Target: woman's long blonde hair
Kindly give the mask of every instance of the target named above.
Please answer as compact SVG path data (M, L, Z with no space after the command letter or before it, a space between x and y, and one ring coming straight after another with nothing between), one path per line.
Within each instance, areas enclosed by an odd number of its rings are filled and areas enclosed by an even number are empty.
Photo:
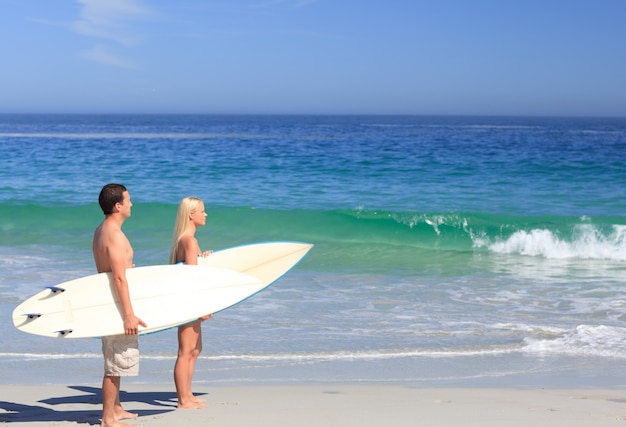
M177 262L178 244L183 234L188 230L190 222L189 215L195 213L198 207L199 203L204 202L199 198L191 196L189 197L183 198L179 204L175 223L169 262L173 264Z

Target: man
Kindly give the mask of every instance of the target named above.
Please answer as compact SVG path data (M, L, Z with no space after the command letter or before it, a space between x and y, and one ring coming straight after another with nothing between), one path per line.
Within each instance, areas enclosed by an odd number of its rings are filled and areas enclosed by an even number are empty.
M102 387L103 412L101 427L114 427L126 425L118 420L137 417L137 415L126 411L122 408L119 398L120 376L137 376L139 366L138 333L139 326L148 326L135 315L129 295L129 290L125 269L133 267L133 249L121 228L124 221L130 217L132 204L128 190L121 184L107 184L102 189L99 196L99 203L106 218L94 232L92 251L98 273L112 272L115 292L120 303L123 319L124 335L102 337L102 350L104 358L104 375Z

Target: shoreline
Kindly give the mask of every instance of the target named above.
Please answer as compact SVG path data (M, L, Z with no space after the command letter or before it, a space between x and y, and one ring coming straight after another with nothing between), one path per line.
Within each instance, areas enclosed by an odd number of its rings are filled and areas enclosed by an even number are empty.
M344 383L275 385L240 385L196 386L195 392L209 404L205 409L176 410L176 395L171 384L123 384L120 396L126 410L139 413L139 418L125 422L131 425L160 427L182 425L190 427L212 425L239 427L254 425L297 426L350 426L371 427L383 425L401 426L517 426L540 425L579 427L594 425L622 425L626 419L626 390L615 388L579 388L483 387L410 387L392 383L360 384ZM29 426L58 426L99 425L101 412L100 395L100 384L86 386L82 385L0 385L0 424L9 424L16 427Z

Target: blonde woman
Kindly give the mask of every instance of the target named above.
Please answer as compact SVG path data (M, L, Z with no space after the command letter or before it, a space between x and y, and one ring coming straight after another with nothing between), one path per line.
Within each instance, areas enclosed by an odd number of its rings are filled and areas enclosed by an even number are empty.
M195 368L195 364L202 349L202 337L201 322L211 317L210 314L190 323L178 327L178 354L174 369L174 378L178 399L178 408L199 408L205 406L204 402L192 394L192 379ZM206 225L206 214L203 201L196 197L186 197L180 201L175 225L170 258L170 264L181 263L192 265L197 265L199 256L207 257L212 251L202 252L195 236L196 228Z

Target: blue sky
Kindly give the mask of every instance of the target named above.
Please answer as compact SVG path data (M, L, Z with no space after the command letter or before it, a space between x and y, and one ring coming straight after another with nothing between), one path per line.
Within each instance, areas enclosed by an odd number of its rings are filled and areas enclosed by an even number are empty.
M378 0L0 0L0 113L185 113L410 114L607 116L626 116L626 1L620 0Z

